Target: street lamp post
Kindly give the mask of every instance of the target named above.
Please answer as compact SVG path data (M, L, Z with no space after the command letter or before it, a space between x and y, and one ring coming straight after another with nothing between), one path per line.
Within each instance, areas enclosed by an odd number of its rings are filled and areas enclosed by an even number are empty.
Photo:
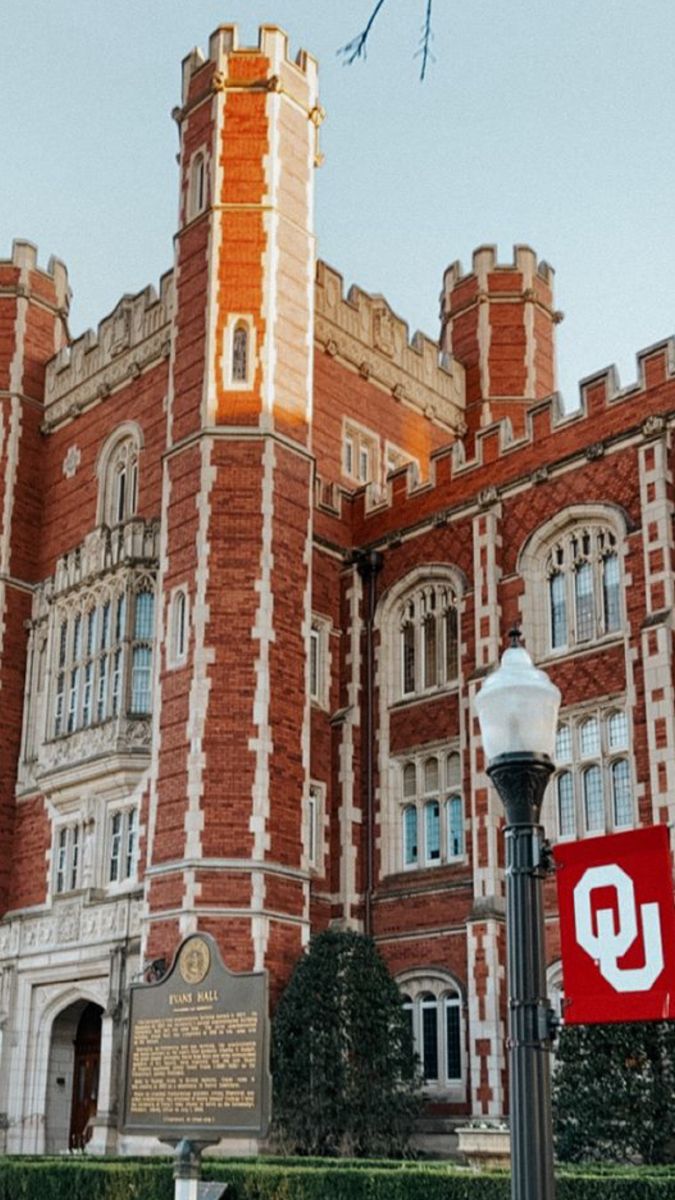
M546 786L553 769L553 756L560 692L544 672L537 669L521 643L519 630L511 631L511 647L504 652L499 668L486 679L475 701L489 774L504 804L507 821L505 830L506 866L506 917L509 1005L509 1057L512 1200L555 1200L550 1082L551 1016L546 994L543 889L546 866L544 831L538 820Z

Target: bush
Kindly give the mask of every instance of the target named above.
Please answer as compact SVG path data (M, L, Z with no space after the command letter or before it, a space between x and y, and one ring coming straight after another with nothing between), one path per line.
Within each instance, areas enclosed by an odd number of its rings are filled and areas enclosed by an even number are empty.
M672 1160L675 1135L675 1024L671 1022L631 1023L565 1027L561 1032L553 1083L555 1137L558 1159L571 1162L594 1161L661 1163Z
M315 1160L301 1164L276 1160L241 1160L206 1159L203 1176L229 1183L228 1200L510 1200L510 1180L506 1173L479 1175L444 1163L382 1163ZM173 1200L172 1167L167 1161L100 1160L83 1158L54 1159L0 1158L0 1200ZM585 1170L561 1171L557 1181L557 1200L641 1200L665 1200L675 1194L675 1172L657 1168Z
M399 991L371 939L357 933L327 931L312 939L308 952L297 964L276 1012L273 1028L272 1054L274 1133L284 1148L306 1154L403 1155L421 1104L420 1083L410 1029Z

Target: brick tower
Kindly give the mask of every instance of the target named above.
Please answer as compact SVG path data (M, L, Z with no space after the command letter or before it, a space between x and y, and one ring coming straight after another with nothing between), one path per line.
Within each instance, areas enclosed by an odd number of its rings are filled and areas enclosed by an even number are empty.
M158 634L162 651L155 668L154 743L147 825L147 871L144 937L148 956L170 955L179 937L199 927L213 933L231 969L270 968L273 984L286 977L309 933L309 876L302 814L309 767L308 645L310 634L311 461L309 457L314 273L313 176L318 120L316 62L304 53L289 62L286 37L277 27L262 27L257 48L238 47L236 28L223 26L212 36L207 60L196 50L184 61L182 106L175 114L180 130L180 224L176 241L174 314L163 484Z
M465 274L457 260L446 269L441 297L441 348L461 363L466 369L466 416L470 432L505 417L510 418L515 433L522 431L526 408L555 391L554 325L562 318L553 308L553 270L545 261L539 262L533 250L523 245L515 247L513 263L498 264L495 246L482 246L473 253L472 272Z
M42 512L41 465L41 425L43 420L45 363L66 343L69 291L66 269L60 261L51 258L47 270L38 269L36 247L25 241L14 241L11 260L0 262L0 502L2 514L0 525L0 811L0 913L7 907L10 868L18 853L43 854L49 839L40 802L29 801L19 815L15 808L16 769L20 746L26 664L26 624L31 618L32 588L37 581L38 553ZM29 904L42 898L41 880L37 880L38 895L30 893L36 879L34 874L18 885L19 900ZM16 838L13 851L12 831Z

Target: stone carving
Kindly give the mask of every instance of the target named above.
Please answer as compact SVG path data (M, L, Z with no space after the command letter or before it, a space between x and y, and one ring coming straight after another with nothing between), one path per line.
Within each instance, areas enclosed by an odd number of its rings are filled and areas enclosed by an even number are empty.
M51 772L95 755L112 754L133 750L150 750L151 740L151 719L119 717L105 722L100 725L80 730L46 744L41 748L38 762L35 767L36 777L42 779Z
M646 418L641 427L641 432L645 438L649 438L657 436L663 433L666 428L666 418L660 414L652 414Z
M62 470L64 476L68 479L73 478L76 473L81 461L81 452L78 446L74 444L70 446L64 458Z
M391 312L384 304L375 308L373 312L373 339L375 348L389 357L393 357L395 351L394 330Z
M127 348L130 344L131 328L131 305L127 302L121 302L118 306L113 315L110 343L110 352L114 357Z
M57 900L52 908L34 916L17 918L0 924L0 960L17 957L23 954L72 945L76 941L82 946L98 944L136 936L140 932L141 916L141 900L138 895L117 897L93 903L84 896L65 901ZM9 996L11 985L11 967L0 968L0 1021L1 1023L4 999Z
M604 444L601 442L595 442L588 446L585 451L585 455L588 461L594 461L604 456L605 450Z
M549 466L543 465L534 470L531 477L533 483L540 484L547 481L550 475Z
M489 485L478 493L478 504L480 509L487 509L493 506L498 500L499 496L497 488L493 485Z

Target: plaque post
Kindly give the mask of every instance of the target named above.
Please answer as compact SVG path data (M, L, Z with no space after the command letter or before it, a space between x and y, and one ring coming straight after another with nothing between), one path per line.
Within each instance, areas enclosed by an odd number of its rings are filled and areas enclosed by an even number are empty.
M174 1164L174 1177L175 1185L174 1200L198 1200L199 1188L199 1180L201 1172L201 1147L185 1138L177 1143Z

